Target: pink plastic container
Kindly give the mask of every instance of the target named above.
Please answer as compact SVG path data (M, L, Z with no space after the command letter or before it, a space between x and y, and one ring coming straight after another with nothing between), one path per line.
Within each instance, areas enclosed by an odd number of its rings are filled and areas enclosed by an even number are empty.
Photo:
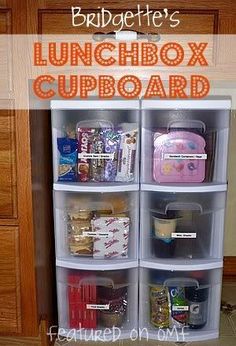
M205 160L207 159L207 155L205 151L205 141L203 137L192 132L184 131L174 131L164 134L157 131L154 135L154 144L153 167L153 178L156 182L163 183L175 183L179 182L184 183L202 182L205 178Z

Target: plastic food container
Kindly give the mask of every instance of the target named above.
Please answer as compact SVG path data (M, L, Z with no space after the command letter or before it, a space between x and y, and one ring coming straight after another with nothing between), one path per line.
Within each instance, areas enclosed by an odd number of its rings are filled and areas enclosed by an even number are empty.
M92 111L81 110L79 114L73 111L67 112L61 111L60 117L52 117L53 135L54 178L54 182L91 183L109 183L113 182L124 183L138 182L139 139L139 135L138 112L127 111L124 118L124 112L118 115L118 111L114 111L112 122L105 117L111 118L111 114L104 111Z
M191 182L202 182L205 178L205 160L207 159L207 155L205 151L205 141L203 137L195 133L186 131L174 131L165 134L157 133L154 134L154 143L153 166L153 176L154 180L160 183L168 182L172 183L180 182L184 183Z
M219 259L222 255L222 247L218 246L223 242L222 226L224 221L226 192L220 192L164 192L142 191L140 200L141 204L140 230L141 244L141 260L152 260L156 263L163 258L175 260L179 263L183 260L188 260L195 261L203 259Z
M103 331L107 328L111 328L114 326L120 328L122 333L129 333L133 328L137 328L137 318L138 314L137 310L138 288L138 271L136 268L120 270L81 270L57 267L57 279L58 307L59 325L69 332L70 328L74 328L81 331L80 339L89 333L91 329L96 330Z
M75 261L83 261L83 264L88 264L92 261L97 261L128 260L137 258L137 244L138 238L136 233L138 229L138 193L135 191L128 192L102 193L98 192L80 193L74 192L54 191L55 217L56 241L56 256L62 260Z

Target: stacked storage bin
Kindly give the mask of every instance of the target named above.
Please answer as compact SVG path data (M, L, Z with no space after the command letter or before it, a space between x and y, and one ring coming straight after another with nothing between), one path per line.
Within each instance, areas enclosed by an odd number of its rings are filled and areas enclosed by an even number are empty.
M142 100L142 134L140 222L140 313L140 329L146 328L150 339L156 339L172 341L191 341L217 338L219 334L222 268L223 264L223 244L225 209L227 186L227 159L230 112L231 102L226 99L212 100Z
M54 217L55 229L59 334L65 336L73 335L79 340L88 340L111 341L114 335L107 328L117 327L120 331L120 338L129 338L130 330L138 328L138 266L139 212L139 124L140 106L139 101L111 100L106 101L96 100L82 100L78 101L51 101L54 174Z
M120 329L120 338L129 338L131 330L138 329L145 336L147 332L150 339L181 341L205 340L219 337L219 327L225 209L227 186L227 159L230 112L231 102L226 99L202 100L149 100L137 101L113 100L51 101L54 174L54 204L59 330L60 335L68 336L71 329L75 331L76 339L96 340L96 331L99 332L99 340L112 341L112 334L108 333L106 328L116 327ZM139 144L140 109L142 113L141 148ZM141 154L141 184L139 184L139 150ZM138 307L138 280L139 282L139 312ZM140 269L138 272L138 257L140 261Z

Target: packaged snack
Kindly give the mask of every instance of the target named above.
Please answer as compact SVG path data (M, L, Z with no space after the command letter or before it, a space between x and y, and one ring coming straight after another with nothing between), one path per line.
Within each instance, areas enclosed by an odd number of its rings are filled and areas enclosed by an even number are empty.
M100 234L94 238L94 242L93 255L94 258L98 257L105 258L116 258L114 257L126 258L128 255L129 229L130 223L130 219L127 217L118 216L120 217L112 216L104 216L92 220L92 230Z
M76 129L74 125L75 124L70 124L72 123L68 124L65 127L65 131L67 139L68 138L76 139Z
M125 312L111 312L101 311L100 314L100 320L102 325L107 328L117 327L121 327L124 321L125 316Z
M93 309L90 309L90 306L96 305L97 299L97 289L96 285L92 282L86 282L86 278L89 278L89 274L83 273L83 274L77 271L70 274L68 278L68 288L69 310L69 320L70 328L84 328L91 329L97 327L97 311Z
M96 217L106 216L112 214L112 209L102 209L98 210L94 210L93 213L94 217L98 218Z
M91 220L92 216L92 214L90 210L80 210L76 211L72 211L68 212L68 217L70 221L87 220Z
M117 193L116 196L116 198L114 198L114 194L104 194L104 196L102 196L102 200L104 204L109 204L112 208L113 214L119 214L127 212L129 209L129 202L128 195L123 193L121 194Z
M121 137L120 146L118 154L118 167L117 172L116 181L122 181L127 182L132 181L134 180L135 170L135 161L137 145L137 130L132 130L134 131L130 131L122 133Z
M178 328L180 328L187 325L188 321L189 307L187 299L185 297L185 288L183 287L169 287L169 294L171 306L170 305L171 315L171 321L172 327L175 326Z
M116 131L109 129L104 129L103 132L105 143L105 153L109 154L113 154L115 156L111 159L106 159L105 162L105 171L104 180L107 181L115 181L116 176L117 172L118 156L118 152L120 143L121 135L121 131L118 130Z
M59 138L57 139L57 143L59 154L58 178L58 181L76 181L77 177L76 174L77 154L77 150L78 144L76 139L74 139L63 137L64 138Z
M91 140L90 153L96 154L100 154L101 156L90 160L90 177L92 181L104 181L105 165L105 160L106 159L102 158L102 154L104 153L105 146L103 132L99 129L95 129L93 136L92 135Z
M169 309L168 294L168 290L166 287L160 286L156 286L156 285L150 287L150 318L151 322L155 327L160 328L168 328L169 326Z
M81 288L79 284L80 280L80 277L78 273L73 275L73 271L68 277L68 291L69 311L69 324L70 328L80 328L83 322L82 315L82 310L80 305L81 299Z
M206 174L205 181L209 182L213 180L214 169L215 161L216 149L215 151L217 137L217 133L216 131L212 131L212 132L205 134L204 137L206 141L206 151L208 154L206 162Z
M101 323L104 327L111 328L114 326L119 328L123 324L126 313L127 307L127 303L128 287L123 285L115 285L112 287L102 286L98 287L98 295L100 304L106 304L110 307L106 310L100 310L100 317Z
M127 286L115 285L111 287L109 286L99 286L98 291L99 298L103 299L114 300L118 299L123 296L127 294Z
M174 131L165 134L155 133L154 137L153 178L156 181L160 183L167 182L172 183L179 182L202 182L205 178L205 160L207 159L207 155L205 152L205 141L203 137L195 133L186 131Z
M88 128L78 128L77 132L78 144L78 180L82 182L86 182L89 181L90 175L90 159L86 158L84 155L91 152L91 142L90 142L92 134L94 133L94 129Z
M87 232L91 231L91 225L90 220L81 220L79 221L72 221L68 222L68 240L69 250L72 255L81 256L85 255L88 256L92 256L93 252L93 237L87 236Z

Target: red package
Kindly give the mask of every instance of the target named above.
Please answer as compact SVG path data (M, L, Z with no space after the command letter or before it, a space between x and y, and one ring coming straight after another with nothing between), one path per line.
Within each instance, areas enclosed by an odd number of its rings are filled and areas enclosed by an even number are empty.
M97 297L96 290L96 285L94 284L87 284L83 285L83 300L85 303L85 308L83 326L85 328L92 329L96 329L97 327L97 311L92 309L88 309L87 306L89 304L96 304Z
M97 296L97 289L95 284L89 283L81 283L81 279L86 279L87 275L79 273L74 274L70 274L68 277L68 287L69 309L69 322L70 328L76 328L97 329L97 310L87 309L87 304L96 304Z
M80 309L79 303L81 300L81 288L79 285L81 278L82 277L77 274L70 274L68 277L68 289L69 309L69 320L70 328L78 328L82 327L83 320L82 319L82 315Z
M94 285L90 285L90 301L92 304L96 304L97 300L97 287ZM91 310L90 317L90 328L97 328L97 311L95 310Z

